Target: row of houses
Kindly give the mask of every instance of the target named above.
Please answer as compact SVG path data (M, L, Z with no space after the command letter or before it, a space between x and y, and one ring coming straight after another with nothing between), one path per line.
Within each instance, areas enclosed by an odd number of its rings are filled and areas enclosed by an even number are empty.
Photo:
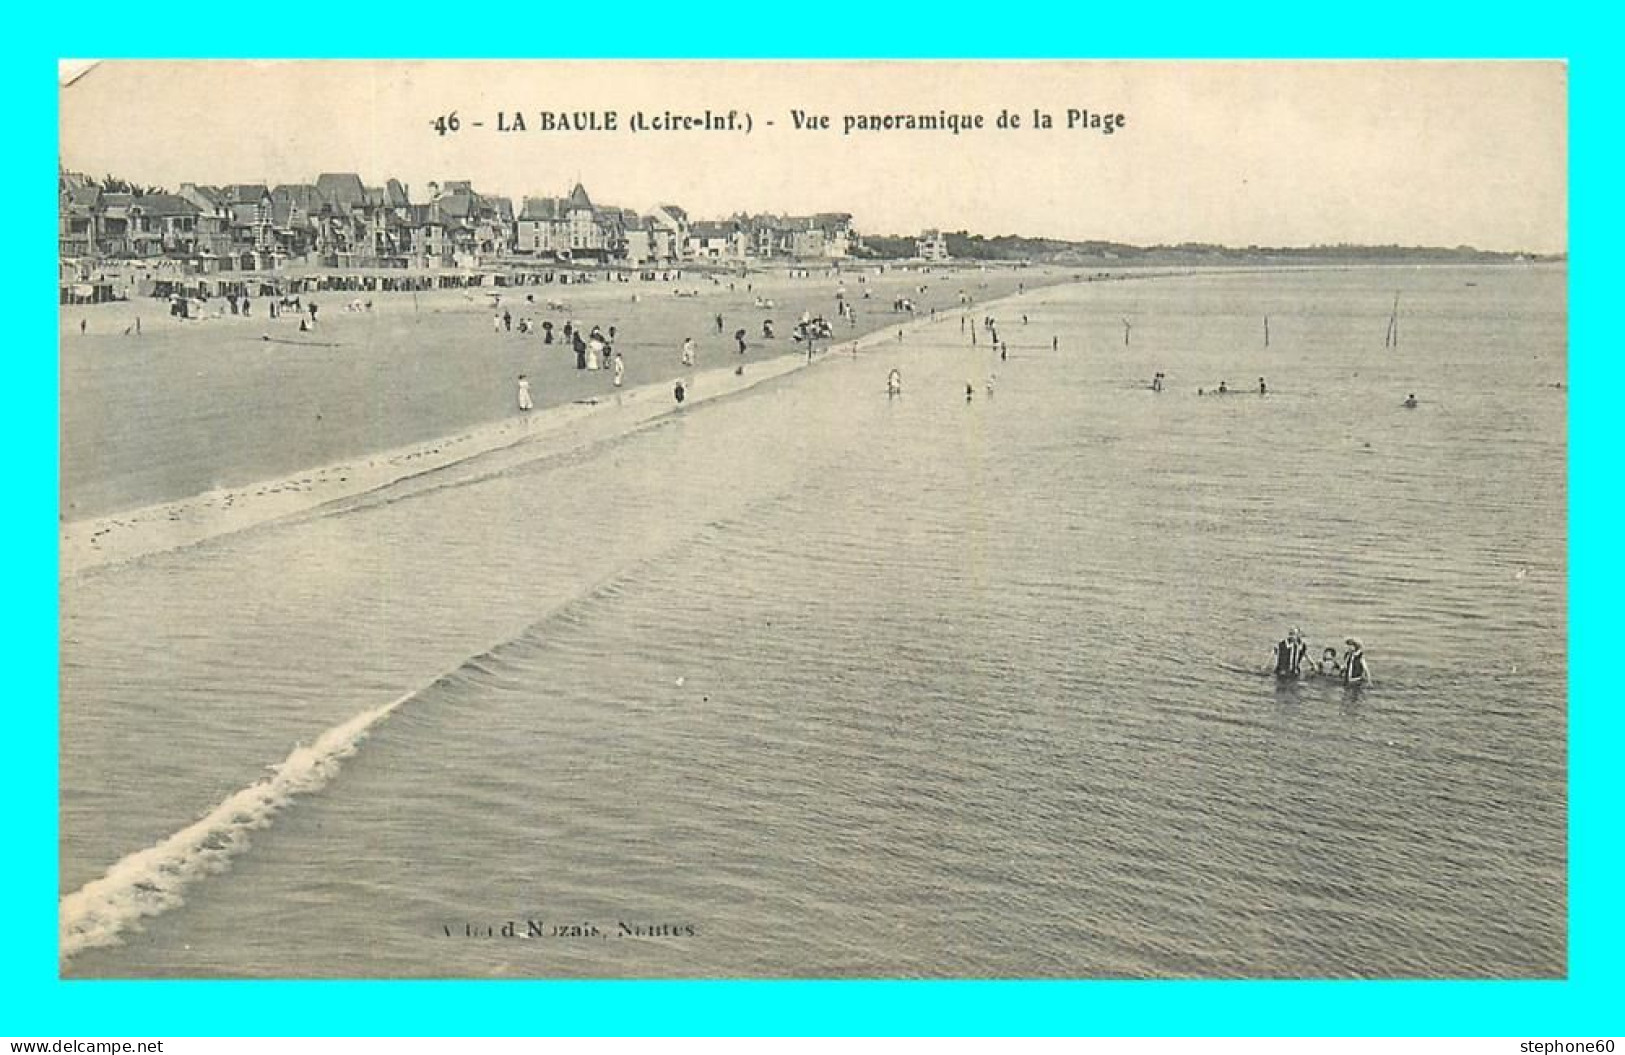
M579 182L566 197L529 197L516 213L511 199L477 192L467 180L428 184L425 200L414 201L407 187L394 179L369 187L354 173L326 173L309 184L181 185L177 193L112 191L80 174L59 174L59 249L64 259L165 259L187 261L201 270L266 270L291 262L313 262L329 267L470 267L505 259L656 265L698 260L845 258L859 243L848 213L823 213L805 217L737 215L725 221L694 221L679 206L661 203L646 213L595 204Z

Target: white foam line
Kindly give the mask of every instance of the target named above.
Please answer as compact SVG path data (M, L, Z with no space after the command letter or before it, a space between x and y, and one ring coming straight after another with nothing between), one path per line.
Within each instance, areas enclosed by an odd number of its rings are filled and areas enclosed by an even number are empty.
M152 846L121 859L102 876L63 898L59 906L59 957L63 963L85 949L118 944L123 933L144 918L158 915L183 903L183 891L197 880L227 870L232 859L250 846L249 832L268 826L279 811L299 795L316 792L333 778L343 760L353 755L372 727L417 693L409 693L391 702L361 713L326 731L310 746L299 745L268 776L231 795L198 821Z

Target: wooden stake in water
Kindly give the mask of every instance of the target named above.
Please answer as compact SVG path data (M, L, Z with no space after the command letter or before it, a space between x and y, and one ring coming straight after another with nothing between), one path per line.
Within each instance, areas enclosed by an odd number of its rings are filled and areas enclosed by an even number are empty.
M1263 318L1263 327L1264 347L1268 348L1270 344L1269 321L1269 316L1266 314Z
M1391 314L1385 339L1385 348L1391 347L1398 349L1398 317L1399 293L1396 292L1393 309Z
M1125 347L1129 346L1131 325L1129 321L1125 318L1123 321L1124 329L1124 341Z

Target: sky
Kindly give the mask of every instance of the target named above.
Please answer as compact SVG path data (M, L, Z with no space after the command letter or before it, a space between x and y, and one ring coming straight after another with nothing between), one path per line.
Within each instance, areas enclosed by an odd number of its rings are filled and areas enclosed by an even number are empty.
M67 169L177 188L180 183L312 182L322 172L358 172L369 186L397 177L421 200L432 181L470 179L478 191L514 197L566 194L579 179L596 202L646 211L657 203L678 203L694 218L721 218L736 212L849 212L860 233L912 235L927 229L1155 244L1202 242L1232 245L1399 244L1567 252L1567 69L1562 62L1288 62L912 62L122 61L63 65L59 154ZM843 131L846 116L944 114L982 117L983 129ZM703 114L706 109L752 122L750 131L631 131L633 115ZM615 112L614 131L543 131L541 113ZM1068 110L1124 119L1110 135L1098 127L1066 127ZM794 111L829 118L830 128L796 129ZM497 131L499 115L523 114L525 131ZM455 111L460 130L441 136L431 122ZM998 127L1002 110L1020 117L1020 128ZM1052 128L1033 128L1035 109L1053 118Z

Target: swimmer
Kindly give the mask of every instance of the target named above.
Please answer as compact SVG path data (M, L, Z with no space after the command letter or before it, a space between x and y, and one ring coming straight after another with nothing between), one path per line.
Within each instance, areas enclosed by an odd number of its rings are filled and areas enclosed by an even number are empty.
M1413 409L1419 404L1414 393L1409 395L1402 405L1406 408Z
M1343 657L1342 670L1345 683L1351 685L1368 683L1372 681L1370 670L1364 659L1363 647L1357 639L1349 638L1344 641L1348 648Z
M1296 676L1300 674L1302 661L1307 653L1307 648L1302 641L1300 631L1296 628L1292 628L1284 639L1276 644L1273 651L1274 673L1280 676Z
M1325 677L1341 677L1343 669L1339 662L1336 648L1328 645L1323 651L1322 656L1317 665L1316 674Z

